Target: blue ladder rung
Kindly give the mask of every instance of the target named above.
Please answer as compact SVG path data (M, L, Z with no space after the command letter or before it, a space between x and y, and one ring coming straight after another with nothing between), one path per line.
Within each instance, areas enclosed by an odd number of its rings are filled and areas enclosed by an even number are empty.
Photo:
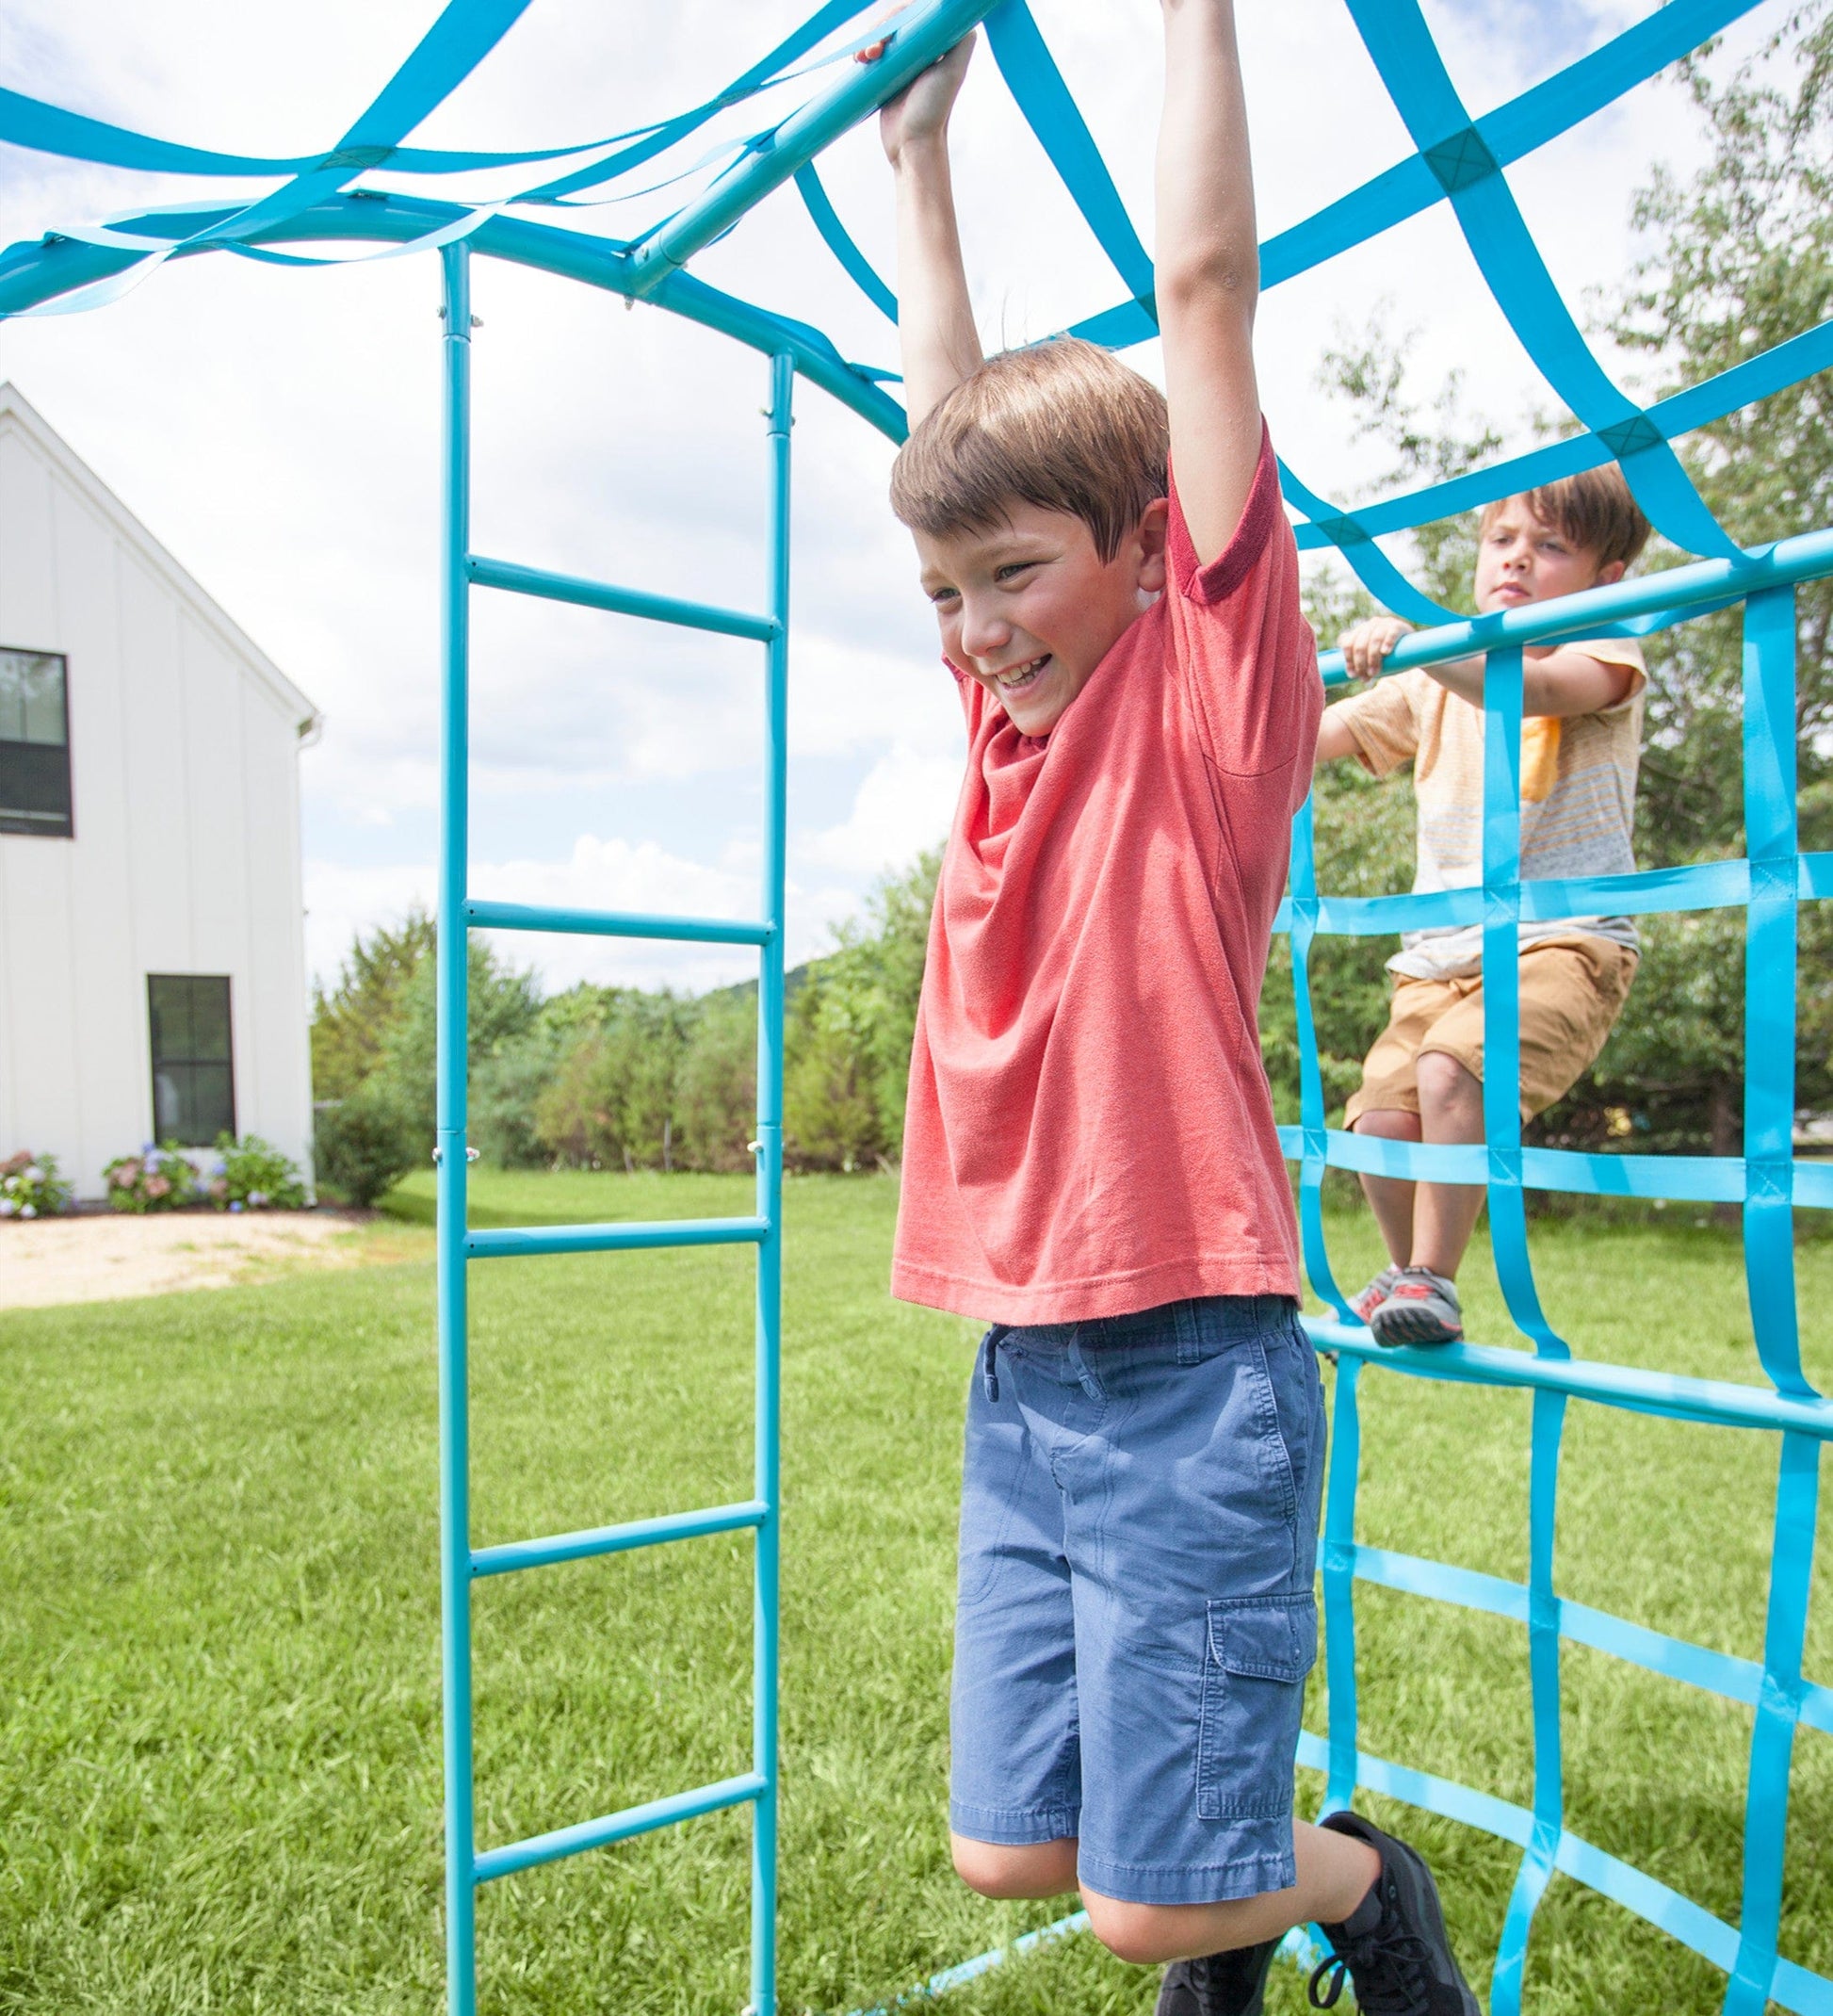
M479 1884L526 1869L649 1832L702 1814L760 1798L769 1789L769 1781L759 1774L749 1773L682 1794L639 1805L604 1817L525 1839L473 1857L473 1882Z
M471 1552L471 1575L482 1577L759 1526L769 1518L770 1506L760 1500L571 1532L534 1540L502 1544Z
M557 933L764 947L771 939L771 927L760 921L542 907L467 899L462 908L468 928Z
M661 595L473 555L466 558L465 574L472 584L768 643L777 635L778 626L775 619Z
M476 1259L762 1243L771 1228L768 1218L753 1217L473 1229L465 1235L464 1249L468 1258Z

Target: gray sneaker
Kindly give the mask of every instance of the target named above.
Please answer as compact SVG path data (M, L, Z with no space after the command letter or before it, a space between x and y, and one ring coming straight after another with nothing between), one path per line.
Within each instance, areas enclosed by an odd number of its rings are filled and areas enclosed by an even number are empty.
M1436 1888L1426 1863L1413 1848L1352 1813L1341 1810L1323 1819L1322 1826L1371 1845L1381 1857L1381 1872L1370 1893L1346 1923L1320 1927L1334 1950L1312 1973L1307 1997L1318 2009L1334 2008L1347 1981L1364 2016L1481 2016L1480 2007L1459 1969L1448 1937Z
M1173 1962L1165 1971L1154 2016L1263 2016L1265 1980L1281 1941L1274 1939L1248 1947Z
M1352 1311L1367 1325L1371 1323L1374 1309L1386 1299L1400 1277L1402 1270L1398 1265L1390 1264L1382 1269L1348 1305Z
M1459 1299L1453 1281L1420 1266L1402 1269L1387 1295L1367 1319L1377 1342L1383 1346L1440 1344L1461 1341L1464 1335Z

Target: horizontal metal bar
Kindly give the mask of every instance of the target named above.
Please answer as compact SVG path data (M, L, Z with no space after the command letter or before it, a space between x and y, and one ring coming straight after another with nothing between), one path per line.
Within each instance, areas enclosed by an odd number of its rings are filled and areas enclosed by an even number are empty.
M767 1780L754 1773L748 1773L691 1791L630 1808L595 1820L538 1835L480 1853L473 1861L473 1880L477 1884L664 1828L687 1819L759 1798L769 1788Z
M1347 1354L1413 1376L1497 1387L1549 1390L1618 1408L1710 1424L1800 1432L1823 1439L1833 1439L1833 1400L1783 1394L1766 1387L1746 1386L1582 1360L1543 1358L1523 1351L1465 1344L1432 1347L1381 1347L1364 1326L1307 1316L1303 1323L1317 1348Z
M1521 1151L1521 1179L1526 1188L1575 1195L1739 1204L1744 1202L1750 1179L1744 1158L1621 1153L1601 1154L1525 1146ZM1309 1148L1330 1166L1403 1179L1481 1186L1490 1181L1488 1151L1482 1144L1424 1144L1323 1128L1313 1138ZM1795 1207L1833 1209L1833 1162L1798 1159L1761 1171L1764 1184L1787 1177ZM1283 1123L1277 1130L1285 1157L1302 1162L1308 1152L1305 1129Z
M771 941L771 926L758 921L546 907L472 900L464 904L465 920L469 928L613 936L704 943L763 946Z
M1532 879L1519 883L1519 916L1523 921L1562 921L1582 917L1641 915L1741 906L1751 901L1749 862L1737 858L1579 880ZM1479 884L1452 889L1360 898L1319 896L1314 928L1319 935L1375 935L1484 921L1484 891ZM1827 856L1805 854L1797 857L1797 894L1804 899L1833 892L1833 873L1819 866ZM1293 902L1287 897L1275 916L1275 932L1290 932Z
M481 1259L762 1243L770 1230L770 1222L762 1216L734 1218L471 1229L465 1236L465 1252L469 1259Z
M1490 651L1596 635L1597 626L1730 596L1738 597L1833 573L1833 528L1793 536L1738 560L1709 560L1561 597L1413 632L1402 640L1383 664L1384 675ZM1320 654L1320 667L1326 686L1345 683L1347 676L1340 650Z
M1558 1628L1565 1637L1662 1676L1755 1707L1760 1697L1764 1670L1760 1664L1713 1650L1565 1599L1558 1599ZM1352 1560L1354 1578L1407 1594L1481 1611L1524 1624L1530 1621L1531 1601L1528 1585L1451 1565L1362 1544L1342 1550ZM1804 1696L1818 1691L1833 1705L1833 1693L1804 1683ZM1333 1543L1320 1542L1320 1567L1323 1566Z
M475 585L761 642L770 642L778 630L775 619L673 598L472 555L466 559L466 577Z
M846 64L835 85L794 112L629 253L633 294L645 295L835 139L865 119L948 51L991 9L995 0L931 0L896 26L884 56L870 65Z
M476 1550L470 1554L471 1571L474 1579L763 1525L770 1513L769 1505L758 1500L675 1515L669 1515Z

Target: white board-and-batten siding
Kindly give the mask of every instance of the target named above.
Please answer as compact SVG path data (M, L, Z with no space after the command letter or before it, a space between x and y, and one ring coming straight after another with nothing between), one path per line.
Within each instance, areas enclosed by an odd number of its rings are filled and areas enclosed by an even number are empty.
M21 1148L54 1154L80 1195L99 1195L104 1164L152 1139L154 1123L147 975L229 976L236 1130L264 1136L309 1168L311 1101L300 838L299 749L316 721L314 709L10 387L0 387L0 646L66 657L74 837L0 834L0 1158Z

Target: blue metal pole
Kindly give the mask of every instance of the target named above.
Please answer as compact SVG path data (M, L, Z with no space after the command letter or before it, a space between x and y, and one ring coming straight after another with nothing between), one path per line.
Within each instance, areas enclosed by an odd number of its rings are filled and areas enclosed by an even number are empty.
M929 0L893 31L883 57L868 65L847 65L836 84L792 114L771 134L769 144L753 148L700 195L692 199L628 255L632 294L648 294L833 141L864 120L948 51L991 11L996 0Z
M466 1288L466 1104L468 934L465 918L468 834L468 616L470 304L467 248L462 242L442 251L445 285L445 463L440 849L437 923L436 1168L441 1556L447 2003L449 2016L475 2016L476 1990Z
M770 423L771 542L770 611L777 626L769 642L764 735L765 785L762 910L771 935L761 951L757 1052L758 1136L756 1213L770 1227L759 1246L757 1272L754 1478L754 1497L768 1508L756 1530L754 1630L754 1772L766 1782L754 1809L751 2008L755 2016L774 2016L778 1810L778 1731L783 1050L784 1026L787 784L787 647L789 581L790 451L795 358L784 352L771 358Z

